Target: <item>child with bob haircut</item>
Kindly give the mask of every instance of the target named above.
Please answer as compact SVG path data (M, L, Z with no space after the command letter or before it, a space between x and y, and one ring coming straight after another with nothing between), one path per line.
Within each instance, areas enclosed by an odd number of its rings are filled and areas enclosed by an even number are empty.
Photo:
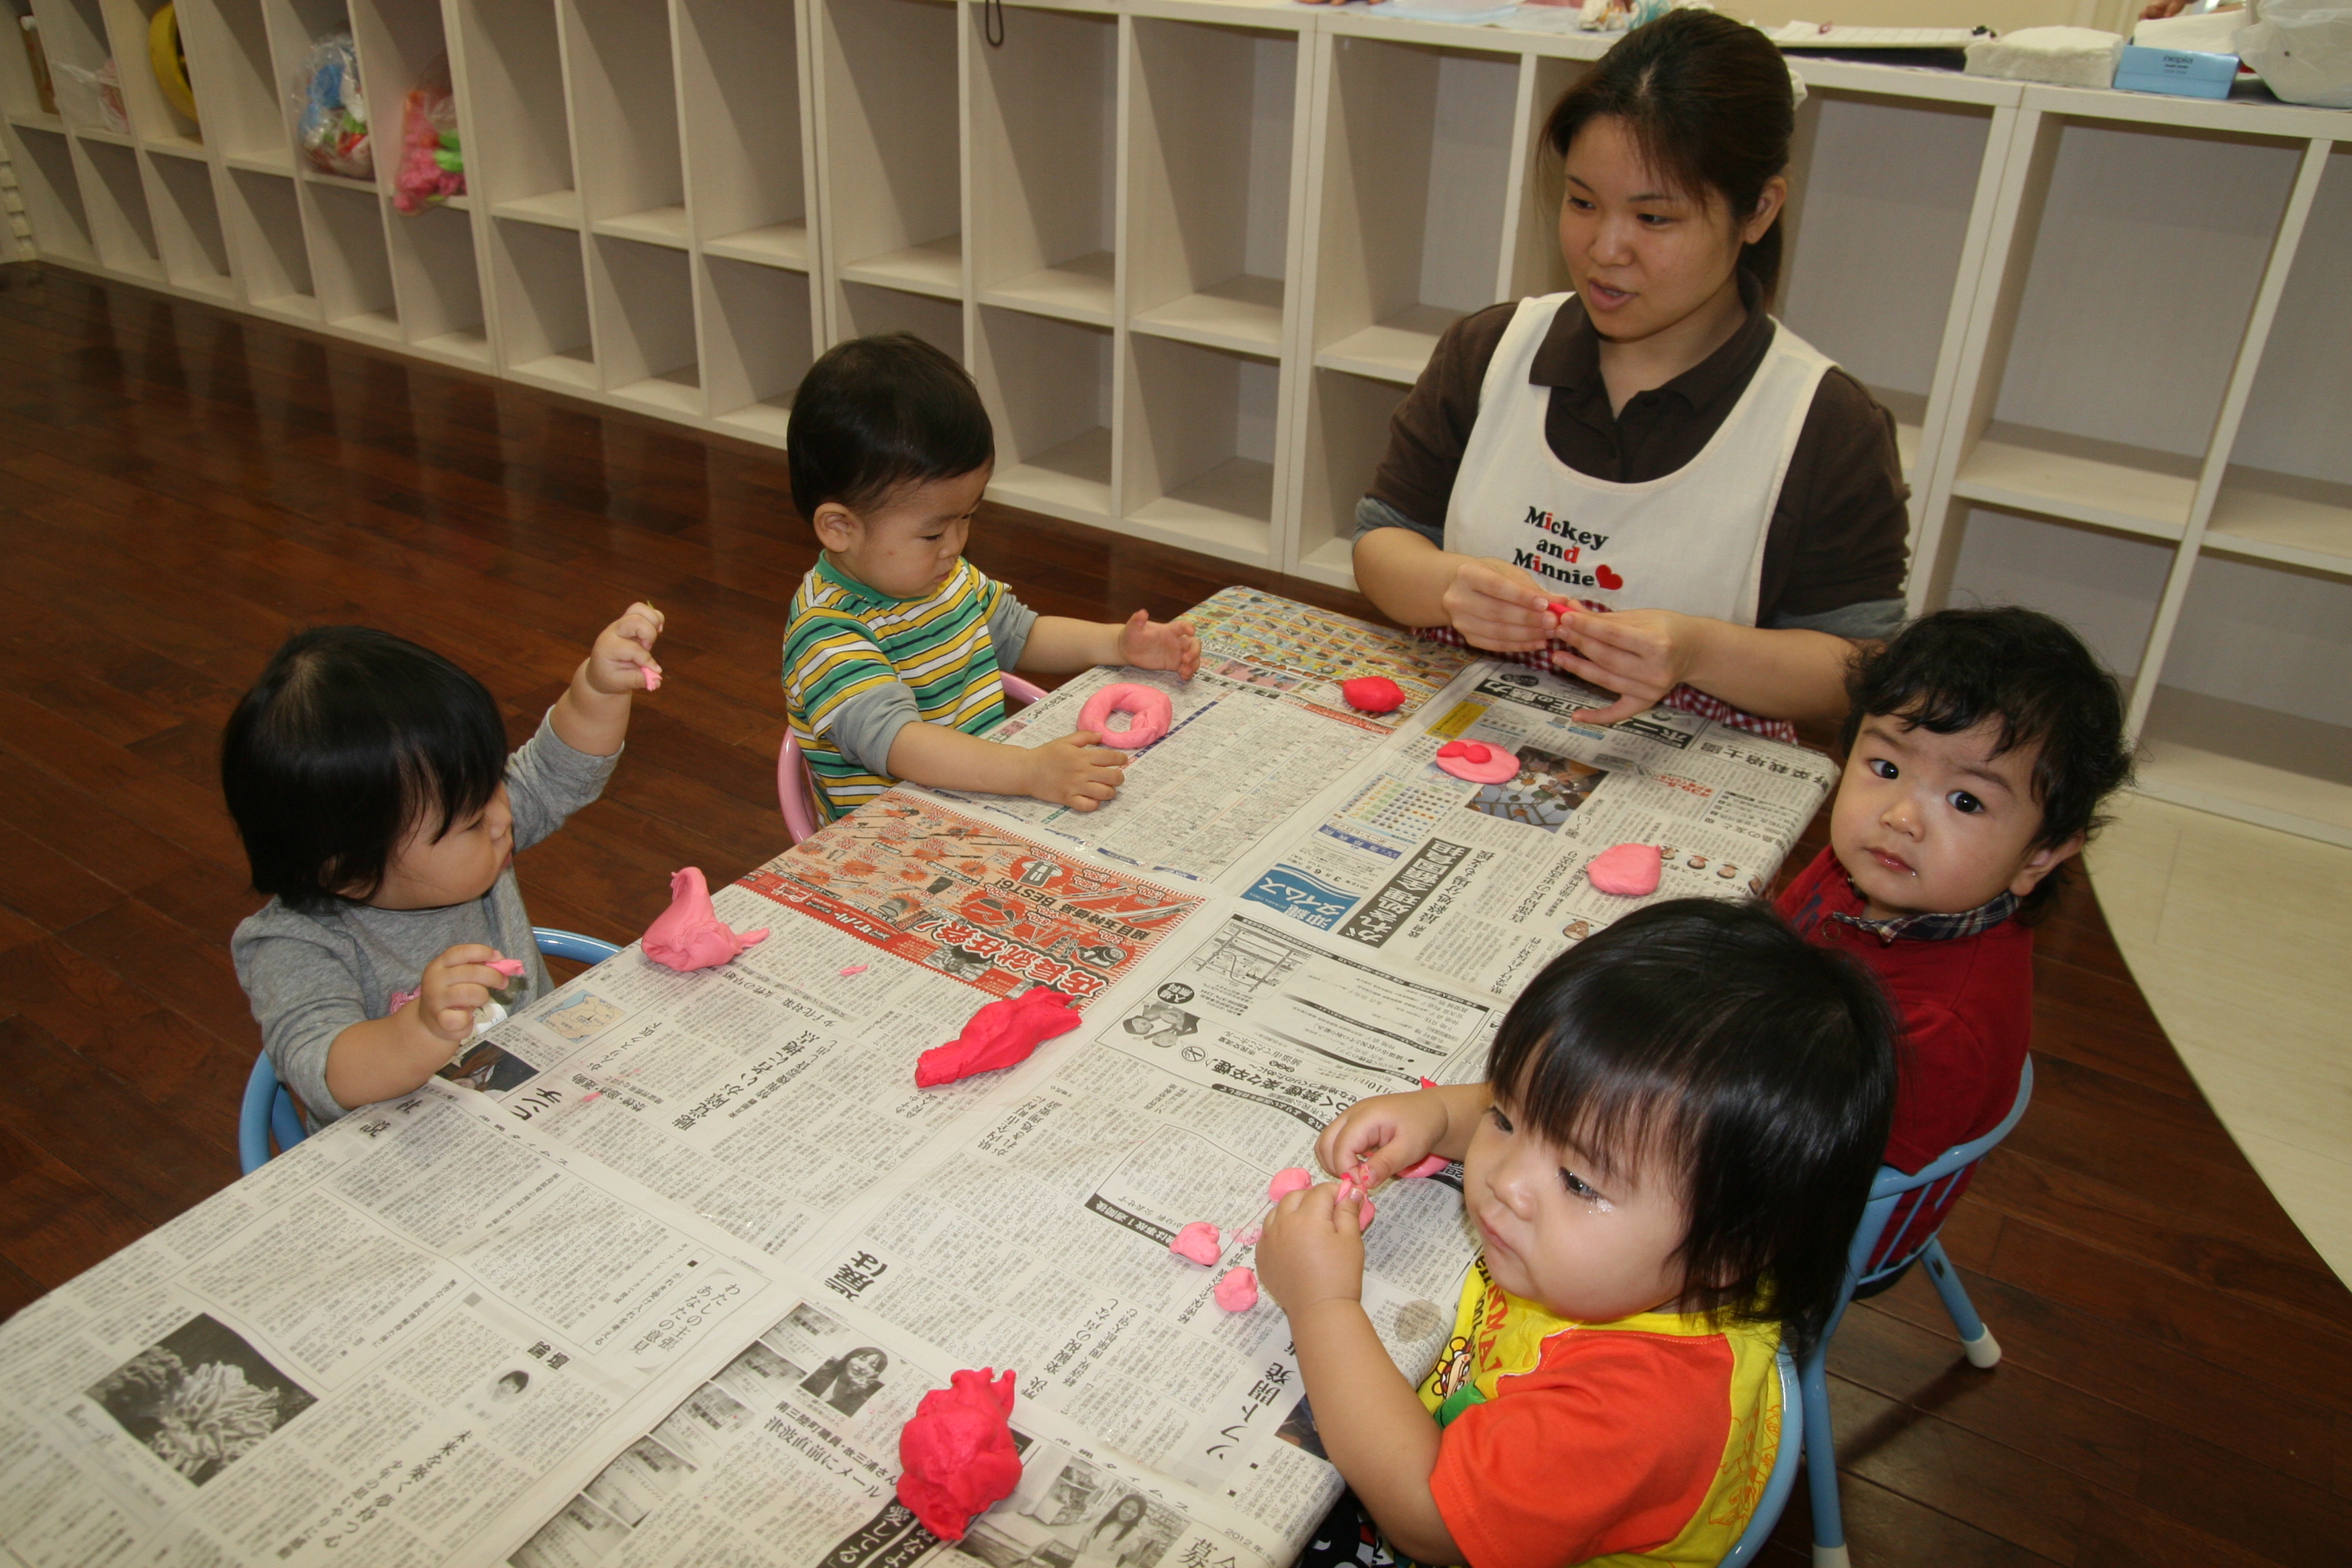
M644 688L665 617L642 602L604 628L532 738L509 757L498 704L478 680L439 655L386 632L361 626L325 626L296 633L275 654L225 727L221 763L224 794L247 850L254 888L270 900L235 931L231 952L275 1069L315 1130L352 1109L410 1092L452 1059L474 1032L477 1012L499 994L511 1009L551 989L511 866L514 852L541 840L601 793L624 742L635 693ZM503 958L522 966L518 979L491 966Z
M1329 1183L1286 1197L1266 1222L1257 1252L1261 1278L1286 1311L1324 1447L1395 1557L1480 1568L1555 1568L1585 1562L1715 1564L1744 1531L1769 1468L1780 1419L1774 1355L1784 1331L1801 1346L1820 1332L1842 1289L1850 1242L1885 1138L1895 1087L1891 1018L1877 988L1859 965L1805 943L1763 905L1687 898L1641 910L1555 958L1511 1006L1490 1048L1486 1082L1371 1098L1349 1108L1320 1134L1316 1153L1326 1169L1385 1180L1433 1153L1462 1162L1465 1215L1485 1244L1465 1279L1451 1339L1417 1387L1398 1373L1360 1300L1365 1259L1354 1197ZM1303 1562L1359 1562L1357 1510L1344 1497Z
M1085 731L1033 749L991 743L979 737L1003 716L1000 670L1069 673L1101 663L1168 670L1188 679L1198 667L1199 641L1190 623L1156 624L1140 609L1122 626L1038 616L961 557L971 521L993 470L992 426L970 376L946 353L904 332L847 341L816 360L795 394L787 433L793 501L824 549L792 601L782 660L788 713L823 820L831 821L903 780L943 787L1032 797L1085 812L1113 797L1127 759Z
M1919 619L1853 665L1843 743L1848 754L1832 814L1830 843L1778 900L1779 910L1811 942L1846 952L1876 973L1899 1015L1906 1053L1886 1163L1909 1173L1994 1128L2011 1107L2032 1036L2032 941L2029 925L2058 890L2064 868L2101 823L2100 805L2131 773L2122 699L2115 680L2072 630L2046 615L2015 606L1948 610ZM1914 1230L1937 1219L1965 1189L1966 1178ZM1907 1201L1888 1226L1894 1237L1909 1215Z

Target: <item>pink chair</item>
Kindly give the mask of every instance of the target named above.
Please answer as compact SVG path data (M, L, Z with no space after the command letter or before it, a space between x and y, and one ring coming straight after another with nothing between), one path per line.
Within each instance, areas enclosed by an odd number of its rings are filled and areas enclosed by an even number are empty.
M780 808L795 844L812 835L821 826L811 796L801 751L788 724L779 755L777 783ZM1000 671L1000 682L1008 708L1032 704L1045 695L1043 689L1011 673Z

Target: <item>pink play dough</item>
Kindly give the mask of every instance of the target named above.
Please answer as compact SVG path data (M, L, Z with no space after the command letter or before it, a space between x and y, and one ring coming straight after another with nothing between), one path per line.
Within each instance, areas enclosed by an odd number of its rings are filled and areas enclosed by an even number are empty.
M916 1085L925 1088L953 1082L976 1074L1012 1067L1026 1059L1042 1042L1078 1027L1081 1019L1064 993L1037 985L1020 996L985 1004L971 1016L955 1040L921 1053L916 1067Z
M1396 710L1404 701L1404 692L1394 680L1385 677L1373 676L1358 678L1342 683L1340 689L1344 699L1352 708L1370 713L1383 714Z
M1655 893L1661 881L1662 853L1657 846L1624 842L1609 848L1594 858L1586 868L1589 881L1595 889L1605 894L1638 897Z
M1258 1287L1255 1273L1249 1268L1237 1266L1223 1276L1214 1288L1213 1294L1217 1305L1229 1313L1247 1311L1255 1306L1258 1299Z
M961 1541L975 1517L1013 1491L1021 1479L1021 1460L1008 1427L1015 1395L1015 1374L1009 1369L998 1379L992 1368L953 1372L949 1388L928 1392L899 1434L901 1472L896 1494L929 1532L943 1540Z
M1339 1179L1339 1198L1343 1201L1352 1194L1359 1199L1360 1233L1368 1228L1375 1215L1375 1207L1369 1193L1377 1177L1368 1162L1360 1162Z
M1271 1203L1277 1203L1290 1193L1303 1190L1314 1184L1314 1178L1310 1173L1301 1168L1292 1167L1277 1172L1268 1184L1266 1199Z
M866 972L869 966L863 964L857 964L842 968L839 972L840 976L845 978L853 977Z
M1437 767L1452 775L1478 784L1504 783L1517 776L1521 768L1518 757L1507 749L1474 742L1453 741L1440 748L1435 758Z
M1139 750L1164 737L1172 724L1172 702L1167 694L1154 688L1130 683L1118 683L1104 688L1087 701L1079 715L1078 729L1098 732L1102 744L1123 750ZM1109 728L1108 721L1114 712L1129 714L1129 726L1122 731Z
M1169 1249L1172 1254L1205 1267L1214 1266L1221 1255L1219 1228L1211 1222L1197 1221L1187 1224L1179 1230Z
M501 957L487 961L488 966L510 980L521 978L526 973L526 966L521 961Z
M688 867L672 874L673 903L646 929L642 942L646 957L681 973L723 964L771 934L766 928L739 935L717 917L705 878L699 868Z
M1262 1238L1263 1226L1254 1223L1244 1226L1235 1237L1235 1244L1240 1247L1248 1247L1256 1246Z
M1445 1157L1433 1154L1398 1173L1399 1179L1420 1179L1433 1175L1445 1169L1450 1163Z
M658 667L650 663L640 667L645 688L648 691L657 690L662 683L663 676Z

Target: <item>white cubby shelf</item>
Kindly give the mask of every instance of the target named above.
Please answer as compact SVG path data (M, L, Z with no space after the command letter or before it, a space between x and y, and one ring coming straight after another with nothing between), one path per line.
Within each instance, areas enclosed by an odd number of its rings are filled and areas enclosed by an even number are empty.
M828 345L867 331L912 331L971 369L998 430L993 496L1013 505L1348 587L1353 517L1397 406L1451 324L1483 308L1563 287L1544 113L1612 42L1607 37L1412 21L1272 0L177 0L200 117L179 115L142 68L154 0L5 0L65 62L124 61L125 132L41 109L21 49L0 47L0 121L39 258L777 447L806 367ZM2352 116L2243 97L2219 104L1805 58L1778 312L1891 409L1912 494L1914 609L1990 598L2036 604L2077 625L2129 683L2144 790L2179 801L2352 844L2352 445L2341 437L2352 384ZM297 160L287 81L311 43L348 28L378 118L379 176L340 180ZM390 202L402 96L445 50L456 89L470 194L412 216Z

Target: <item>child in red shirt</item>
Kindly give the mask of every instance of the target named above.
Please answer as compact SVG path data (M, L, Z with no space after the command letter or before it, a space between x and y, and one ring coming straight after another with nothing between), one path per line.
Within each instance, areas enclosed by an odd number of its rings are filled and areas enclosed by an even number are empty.
M1753 1512L1777 1444L1781 1413L1773 1358L1784 1330L1801 1344L1818 1332L1839 1297L1848 1247L1887 1128L1895 1080L1891 1016L1860 967L1807 945L1764 905L1687 898L1639 910L1553 960L1510 1008L1489 1053L1486 1080L1358 1102L1324 1130L1316 1151L1324 1168L1360 1178L1287 1195L1266 1222L1257 1254L1262 1279L1285 1310L1322 1446L1352 1490L1318 1534L1345 1539L1303 1561L1354 1560L1360 1510L1379 1529L1371 1555L1481 1568L1559 1568L1589 1561L1714 1565L1735 1544ZM1463 1163L1463 1205L1485 1245L1464 1284L1452 1338L1417 1385L1392 1363L1363 1306L1360 1192L1434 1153Z
M1778 900L1778 910L1809 940L1854 956L1880 977L1903 1026L1900 1088L1885 1163L1908 1173L1994 1128L2012 1103L2031 1034L2032 919L2055 893L2064 866L2100 824L2099 804L2129 776L2118 687L2071 629L2035 610L2001 607L1945 611L1921 619L1857 661L1849 683L1851 706L1843 738L1848 756L1831 818L1831 843Z

